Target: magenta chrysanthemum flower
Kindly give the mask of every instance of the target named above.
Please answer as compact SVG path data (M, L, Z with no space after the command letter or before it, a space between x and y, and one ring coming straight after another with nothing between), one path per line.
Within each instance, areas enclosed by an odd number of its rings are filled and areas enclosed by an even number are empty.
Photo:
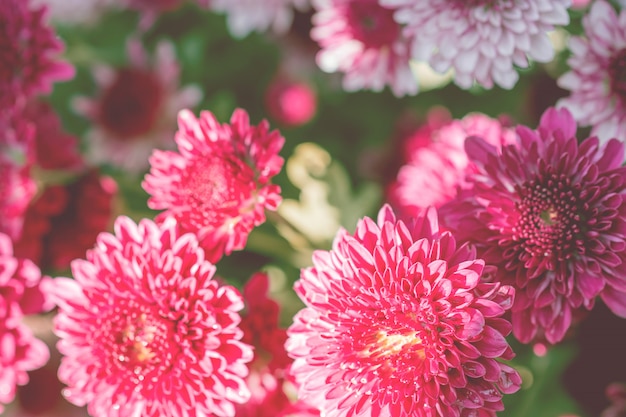
M188 86L179 90L179 80L180 68L175 55L173 45L164 41L157 45L153 62L138 39L130 39L127 45L128 55L130 62L128 66L116 69L101 65L94 68L94 76L100 90L97 97L92 99L81 97L75 103L78 111L90 119L94 125L87 138L89 143L88 155L92 162L98 164L109 163L130 172L140 172L148 167L148 159L154 148L173 148L173 126L176 115L181 109L195 106L201 98L201 93L196 86Z
M393 18L394 10L381 6L377 0L313 0L313 5L317 13L312 17L313 26L311 37L318 42L322 49L317 56L317 62L321 69L327 72L344 72L343 86L347 91L366 90L380 91L388 85L396 96L411 95L418 93L417 80L409 65L411 44L402 35L402 28Z
M397 21L405 25L404 34L413 41L412 58L429 61L434 70L444 73L453 67L456 84L465 89L470 88L475 82L487 88L493 87L494 83L504 88L512 89L519 77L514 67L528 68L528 57L539 62L549 62L553 57L553 49L547 34L557 25L566 25L569 21L568 8L571 0L428 0L380 0L381 4L399 9L395 16Z
M250 374L245 381L251 392L251 397L249 401L236 407L236 417L258 417L319 416L317 411L299 401L293 401L293 386L289 373L289 367L293 361L287 355L284 345L287 338L286 330L279 327L279 304L266 296L269 289L269 280L267 275L263 273L255 273L244 286L243 293L247 311L242 316L241 327L244 333L242 341L255 347L254 359L250 364Z
M88 404L89 415L119 417L142 416L233 416L235 403L246 401L250 394L243 380L248 374L246 363L252 359L252 348L240 341L242 335L239 312L243 307L243 300L238 291L230 286L221 286L213 279L215 267L205 259L193 234L178 235L174 219L167 220L160 226L149 220L143 220L137 225L129 218L119 217L114 224L115 234L101 233L94 249L87 252L87 260L76 260L71 264L74 280L58 277L52 291L60 310L55 319L55 332L60 338L58 349L64 355L59 370L59 379L69 386L63 393L69 401L78 406Z
M625 147L615 139L610 141L602 149L596 136L577 143L575 121L567 110L547 109L536 132L521 125L517 130L518 139L516 144L504 146L500 151L480 138L470 138L466 143L467 152L477 171L470 176L471 190L441 209L447 224L459 238L476 244L479 255L488 263L498 267L496 279L517 289L512 315L515 336L522 342L544 337L551 343L558 343L571 325L573 312L579 309L591 309L598 295L613 312L626 318L626 169L621 166Z
M387 205L379 213L377 223L367 217L359 221L354 236L342 231L336 237L331 251L317 251L313 257L313 267L303 270L294 288L307 307L297 314L288 332L287 351L295 359L292 370L300 386L299 393L301 399L319 408L322 415L329 417L356 416L432 417L437 416L495 416L495 412L503 409L502 395L518 390L522 380L514 369L500 362L498 358L510 359L514 355L504 337L511 332L511 324L500 316L513 304L513 287L481 281L484 264L468 246L457 247L453 235L439 230L435 208L423 213L411 225L397 220Z
M73 78L74 73L74 67L57 59L57 55L63 50L62 44L45 22L46 7L29 8L29 0L3 0L0 4L0 106L11 106L17 101L35 94L50 92L53 83Z
M236 109L232 116L230 124L220 124L211 112L203 111L198 119L188 110L181 111L179 115L179 129L175 138L179 151L155 151L150 159L151 168L142 185L151 196L148 201L149 208L165 211L156 218L160 221L169 216L176 218L182 230L197 233L201 245L207 253L207 258L215 263L222 255L244 248L251 229L265 221L264 209L276 210L281 200L279 186L270 184L270 179L280 171L284 160L278 155L285 139L275 130L270 132L268 123L264 120L257 126L250 126L248 114L243 109Z
M3 410L3 404L9 403L14 399L16 392L16 386L26 384L29 379L27 372L41 367L48 361L49 353L47 346L41 341L35 338L29 328L23 324L21 319L25 315L41 312L51 307L48 302L45 295L45 289L40 287L50 279L42 279L39 268L29 260L14 257L11 239L6 235L0 232L0 343L1 347L0 352L0 414Z
M594 2L589 12L583 19L586 37L571 37L568 45L573 55L567 60L571 70L559 78L558 82L561 87L571 91L571 95L559 101L559 106L564 106L571 112L578 123L584 126L592 126L592 134L598 136L602 142L612 138L618 138L623 141L626 134L626 9L618 15L610 4L602 0Z
M197 0L199 4L209 8L214 11L227 14L227 24L231 34L238 38L242 38L254 31L262 32L271 31L278 34L285 34L290 28L293 20L294 10L306 11L308 9L310 0Z
M435 123L428 123L418 129L406 142L404 146L408 162L400 168L395 182L390 185L388 197L393 206L399 209L404 216L413 216L429 206L439 207L456 196L458 187L464 188L464 176L471 168L464 147L465 139L470 136L479 136L498 148L514 141L514 131L504 126L498 121L481 114L471 114L460 120L449 120L445 122L439 118ZM434 114L428 118L440 117Z

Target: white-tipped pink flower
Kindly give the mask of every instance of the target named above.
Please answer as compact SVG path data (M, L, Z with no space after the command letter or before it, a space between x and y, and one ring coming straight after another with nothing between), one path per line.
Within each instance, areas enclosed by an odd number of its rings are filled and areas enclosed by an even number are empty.
M248 115L243 109L236 109L229 124L220 124L211 112L203 111L198 119L188 109L179 113L179 130L175 137L179 151L155 151L150 159L151 168L142 185L151 196L148 201L149 208L165 211L156 217L160 221L169 216L175 217L181 229L198 235L202 247L206 250L208 259L215 263L222 255L243 248L252 229L265 221L265 209L276 210L281 200L279 186L270 184L271 178L279 172L284 162L278 154L285 140L277 130L269 131L269 123L264 120L257 126L251 126Z
M558 25L566 25L569 21L568 8L571 0L390 0L380 0L381 4L398 9L395 15L397 21L405 25L404 34L413 41L412 58L428 61L435 70L443 73L452 68L455 72L455 82L462 88L470 88L475 82L487 88L492 88L494 83L508 90L515 85L519 77L515 67L525 68L529 66L528 58L538 62L549 62L553 57L553 48L547 34Z
M344 72L343 86L347 91L366 90L381 91L388 85L396 96L411 95L418 93L418 83L409 65L410 55L410 44L402 34L402 27L393 19L394 9L381 6L377 0L312 0L317 13L312 17L313 27L311 37L318 42L322 49L317 56L317 62L321 69L327 72Z
M213 279L216 267L206 260L194 234L178 234L175 219L166 220L160 226L149 220L142 220L138 225L128 218L120 217L115 221L114 234L101 233L93 250L87 251L87 260L75 260L72 264L73 279L57 278L51 292L60 308L55 320L55 333L59 336L58 349L64 355L58 372L60 380L68 385L64 392L65 397L76 406L88 405L89 415L96 417L145 417L234 416L234 403L244 403L251 396L243 380L248 374L247 364L253 357L252 347L241 342L243 332L238 326L240 319L239 312L244 306L240 293L233 287L221 286Z
M589 12L582 20L586 36L570 38L569 45L572 55L568 61L570 71L557 80L560 86L571 91L570 96L560 100L559 105L567 108L580 125L592 127L592 133L604 141L614 138L624 141L626 134L626 10L618 15L610 4L603 0L597 0L593 4Z
M150 59L140 42L133 38L127 45L129 66L115 69L101 64L94 68L94 76L99 90L96 97L90 99L82 97L75 102L77 110L92 121L94 126L88 135L88 155L93 163L114 165L131 172L139 172L148 167L148 158L154 148L171 148L174 144L172 139L174 131L173 127L179 110L195 106L201 98L201 91L195 85L179 89L180 68L176 59L173 44L163 41L157 45L154 60Z
M503 409L502 395L518 390L522 379L514 369L497 359L512 359L513 353L505 338L511 332L511 324L502 317L513 303L514 290L510 286L485 282L482 278L484 264L467 245L458 247L452 234L438 230L436 210L418 215L410 225L398 220L387 205L379 213L377 223L369 218L360 219L353 236L342 230L336 238L331 251L317 251L313 256L313 267L304 269L294 288L306 307L296 315L288 332L287 351L294 360L292 371L299 385L299 398L320 409L322 417L375 417L494 416Z
M289 30L293 21L294 9L304 11L308 9L310 0L199 0L200 4L207 3L207 7L217 12L221 12L226 14L228 27L232 35L239 38L242 38L255 31L260 32L270 31L279 34L283 34Z

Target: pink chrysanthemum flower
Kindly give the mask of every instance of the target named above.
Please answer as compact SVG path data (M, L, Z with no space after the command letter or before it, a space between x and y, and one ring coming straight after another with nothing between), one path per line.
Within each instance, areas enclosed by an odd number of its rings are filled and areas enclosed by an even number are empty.
M95 125L87 138L89 142L88 155L92 162L98 164L109 163L131 172L140 172L148 167L148 159L154 148L169 148L173 146L173 126L177 112L182 109L195 106L201 98L201 91L195 86L188 86L179 90L179 76L180 70L172 44L162 40L157 46L153 63L149 58L140 42L136 39L131 39L127 46L130 66L115 69L102 65L94 68L94 76L100 90L97 97L92 99L80 98L75 103L78 111L90 119Z
M199 4L204 5L214 11L226 14L228 27L232 35L238 38L242 38L254 31L262 32L271 31L278 34L285 34L290 28L293 20L294 10L306 11L309 7L310 0L198 0Z
M298 401L294 402L295 392L289 373L289 367L293 361L287 355L284 345L287 338L286 330L279 328L279 305L267 296L269 288L269 280L267 275L263 273L255 273L244 286L243 293L247 311L242 315L241 327L244 333L242 341L255 347L254 359L250 364L250 374L245 381L251 392L251 397L249 401L236 407L236 417L264 417L313 416L320 415L315 410Z
M246 365L252 358L252 348L240 341L242 335L239 312L243 307L242 297L234 287L221 286L213 279L215 267L205 259L194 234L178 235L174 219L167 220L160 226L149 220L143 220L137 225L128 218L119 216L114 225L115 234L101 233L94 249L87 252L87 260L75 260L72 264L73 279L57 278L52 293L60 309L55 319L55 332L61 339L57 346L64 357L59 368L59 379L69 386L63 393L69 401L78 406L88 404L88 412L94 417L167 416L233 416L235 403L246 401L250 396L244 380L248 373Z
M287 351L295 360L291 370L300 386L299 393L301 399L319 408L322 415L329 417L356 416L432 417L437 416L496 416L495 412L503 409L502 395L518 390L522 380L514 369L500 362L498 358L510 359L514 354L504 337L511 332L511 324L501 317L513 302L513 287L481 281L484 264L468 246L457 247L453 235L439 230L435 208L423 213L410 224L398 221L387 205L379 213L377 223L367 217L359 221L354 236L342 230L336 238L331 251L317 251L313 257L313 267L304 269L294 288L307 307L297 314L288 332Z
M179 129L175 138L179 151L155 151L150 159L151 169L141 186L151 195L148 201L149 208L165 211L157 216L158 222L169 216L176 218L182 230L196 233L208 259L215 263L223 255L243 248L252 229L265 221L264 209L276 210L281 200L279 186L270 184L270 179L279 172L284 162L278 154L285 140L277 130L269 132L269 124L264 120L257 126L250 126L248 114L243 109L236 109L229 124L220 124L211 112L203 111L198 119L188 110L181 111L179 115Z
M568 45L573 55L567 60L571 70L559 78L558 82L561 87L571 91L571 95L559 101L559 106L565 107L571 112L578 123L584 126L592 126L592 134L598 136L602 142L614 138L624 141L626 134L626 9L618 15L610 4L602 0L594 2L589 12L583 19L586 37L571 37Z
M14 108L10 108L6 113L0 115L0 196L0 232L9 235L12 239L16 239L20 236L24 220L24 216L29 204L37 191L37 185L31 175L31 169L35 160L35 141L34 137L35 131L33 125L27 122L23 114Z
M547 34L557 25L566 25L569 21L568 8L570 0L390 0L380 0L381 4L399 9L395 16L397 21L405 25L404 33L413 43L412 58L428 61L435 70L444 73L453 67L456 84L465 89L470 88L475 82L487 88L492 88L494 83L508 90L515 85L519 77L515 67L528 68L528 57L541 63L552 60L554 52Z
M45 294L45 288L40 287L50 279L42 278L39 268L29 260L14 257L11 239L6 235L0 232L0 343L2 347L0 351L0 414L3 410L3 404L8 404L14 399L16 392L16 386L26 384L29 379L27 372L43 366L48 360L49 352L46 344L35 338L30 330L21 320L24 315L38 313L51 308Z
M487 263L498 267L495 280L515 286L517 290L512 315L515 336L523 342L544 338L551 343L560 342L571 324L573 313L580 309L591 309L598 295L616 315L626 318L626 169L621 166L624 155L624 146L614 138L602 149L596 136L577 143L575 122L568 110L551 108L544 113L537 132L520 125L517 130L518 139L516 144L504 146L500 151L480 138L470 138L466 143L466 150L477 171L470 177L471 189L441 209L447 224L459 238L474 243Z
M1 0L0 5L0 103L3 107L12 106L15 102L36 94L50 92L53 83L73 78L74 68L69 64L60 60L56 57L63 49L62 44L45 22L46 8L42 7L29 9L29 0Z
M498 121L481 114L471 114L460 120L449 120L445 123L438 114L433 116L437 118L436 123L428 123L418 129L406 141L404 148L408 161L399 170L396 181L392 183L388 191L388 200L405 216L414 216L429 206L439 207L456 196L458 187L465 187L464 177L471 168L464 147L465 139L470 136L481 136L489 143L499 148L504 144L513 142L515 137L514 131L504 126Z
M409 65L411 47L407 39L403 37L401 27L393 18L394 10L381 6L377 0L312 0L316 12L312 19L313 25L310 36L319 43L321 49L316 58L321 69L327 72L344 72L343 86L347 91L366 90L380 91L388 85L396 96L413 95L418 92L417 80Z
M267 112L273 119L286 126L296 127L307 123L314 117L317 110L317 96L312 86L308 83L291 80L287 77L281 77L279 76L270 84L265 94L265 101Z

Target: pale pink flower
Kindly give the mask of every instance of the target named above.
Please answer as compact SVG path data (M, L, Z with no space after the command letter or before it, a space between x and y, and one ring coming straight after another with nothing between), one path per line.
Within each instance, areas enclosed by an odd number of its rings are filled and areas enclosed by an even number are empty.
M93 417L168 416L234 416L234 403L246 402L250 394L243 380L248 374L246 363L252 359L252 348L240 341L243 333L238 326L243 302L241 295L233 287L221 286L213 278L216 268L205 259L194 234L178 234L175 219L166 220L160 226L145 218L137 225L127 217L120 217L115 221L114 234L101 233L93 249L87 252L87 260L75 260L72 264L73 279L56 278L52 294L59 307L54 330L60 340L56 346L64 356L59 369L59 379L68 385L64 392L65 397L76 406L88 405L88 411Z
M388 190L388 200L405 216L413 216L429 206L439 207L456 196L457 189L465 187L465 175L472 169L464 148L465 139L470 136L479 136L498 148L505 144L513 142L515 137L513 129L508 128L499 121L478 113L468 115L460 120L443 120L437 109L435 113L431 113L428 118L433 120L420 127L405 141L403 152L408 161L398 171L396 181L391 184Z
M473 137L466 142L466 150L475 170L469 177L469 189L440 209L446 224L461 241L468 241L476 246L479 254L488 264L498 266L493 279L516 288L515 304L511 310L515 336L525 344L535 339L556 343L562 340L578 312L593 307L597 296L616 314L626 318L626 168L622 167L625 146L613 138L602 148L595 136L578 143L576 136L576 124L568 110L551 108L545 112L536 131L523 126L517 127L517 142L498 149L481 138Z
M570 71L559 78L558 82L561 87L571 91L571 95L559 101L558 105L565 107L571 112L579 124L592 127L592 134L598 136L602 142L616 137L624 142L626 133L626 11L621 11L619 16L610 4L603 0L597 0L592 5L589 12L583 19L583 25L585 29L585 36L570 37L569 48L572 54L568 61Z
M58 55L63 51L63 46L51 28L46 25L46 7L29 8L29 0L1 0L0 5L0 97L0 118L6 107L13 107L15 103L37 94L50 92L54 82L70 79L75 75L73 66L58 59Z
M228 28L233 36L238 38L242 38L253 32L265 32L269 31L279 34L285 34L290 28L293 20L294 10L306 11L309 7L309 0L198 0L199 4L204 5L214 11L226 14Z
M8 404L14 399L16 392L16 386L26 384L29 379L27 372L41 367L48 361L49 353L47 346L41 341L35 338L30 330L22 321L23 316L48 310L51 306L45 295L46 289L41 287L49 283L49 278L42 278L39 268L29 260L14 257L11 240L7 235L0 233L0 344L2 348L0 352L0 414L4 409L3 404Z
M412 58L427 61L436 71L444 73L453 68L455 83L466 90L476 82L486 88L492 88L494 83L509 90L516 84L519 77L515 67L528 68L528 58L538 62L549 62L555 54L547 33L559 25L569 24L568 6L571 0L428 0L380 0L381 4L397 9L395 16L398 22L405 25L404 34L413 42Z
M55 23L82 25L87 25L96 23L101 16L105 13L107 9L119 2L119 0L31 0L32 6L37 7L44 6L48 7L50 19Z
M88 148L88 158L95 164L110 164L134 173L142 171L148 167L148 158L154 148L171 148L175 144L172 140L176 115L179 110L194 106L198 103L201 97L201 91L195 86L179 87L180 68L176 59L173 45L163 40L157 44L154 59L150 58L138 39L130 39L127 45L127 53L130 61L128 66L116 69L103 65L96 66L93 73L99 90L96 97L90 99L83 97L76 100L75 105L78 112L90 119L93 123L93 129L87 134Z
M312 19L313 26L311 37L319 43L321 49L316 58L319 67L326 72L343 72L343 87L348 91L365 90L380 91L387 85L396 96L413 95L418 92L417 80L409 65L411 44L402 34L402 27L393 19L394 9L381 6L377 0L312 0L316 12Z
M447 416L494 416L503 409L502 395L519 390L521 379L515 370L497 359L512 359L513 353L505 338L511 332L511 324L501 317L513 302L513 287L482 281L484 261L475 257L475 252L467 246L457 247L453 235L439 230L436 210L432 209L417 216L410 225L398 220L386 205L379 213L377 223L367 217L359 221L354 236L340 230L330 251L316 251L313 256L313 267L303 269L294 289L307 306L297 314L288 332L287 351L295 360L291 370L299 383L299 398L321 409L321 415L328 417L367 416L422 417Z
M179 152L156 150L150 158L151 169L141 186L151 195L147 205L154 210L166 210L157 216L158 222L172 215L183 231L197 233L201 245L207 253L207 258L215 263L222 255L243 248L252 229L265 221L265 209L276 210L281 200L279 186L270 184L271 178L279 172L284 162L278 154L285 140L276 129L270 132L268 122L264 120L257 126L251 126L248 115L243 109L236 109L229 124L220 124L211 112L202 111L198 120L188 109L179 113L179 130L175 137Z

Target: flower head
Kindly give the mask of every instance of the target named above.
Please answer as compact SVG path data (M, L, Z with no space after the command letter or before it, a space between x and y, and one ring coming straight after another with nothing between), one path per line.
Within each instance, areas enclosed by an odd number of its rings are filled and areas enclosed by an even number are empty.
M280 123L287 126L299 126L308 123L315 115L317 108L317 99L316 94L313 89L308 83L292 81L287 79L279 78L270 84L265 95L265 101L268 114Z
M263 273L255 273L244 286L243 294L246 305L246 312L242 316L241 327L244 333L243 341L255 347L254 359L250 364L250 373L246 380L252 396L248 402L237 406L236 417L257 417L318 416L319 413L299 401L293 402L289 394L294 395L292 379L289 373L289 367L292 361L287 355L284 345L287 338L286 330L279 327L279 318L280 308L277 302L267 297L269 282L268 276Z
M172 147L173 124L177 113L180 109L194 106L200 100L201 94L197 87L191 86L179 89L179 67L172 44L164 41L157 44L154 61L151 62L140 42L132 38L127 45L130 66L115 69L101 65L94 68L94 75L100 91L97 97L92 99L81 97L76 102L77 110L93 121L94 127L87 137L89 142L88 155L93 163L110 163L131 172L137 172L147 168L149 156L154 148L167 148Z
M63 50L62 44L45 22L46 7L30 8L29 0L3 0L0 4L0 105L4 108L36 94L50 92L53 83L73 78L74 68L69 64L58 59L57 55Z
M354 236L342 230L336 238L331 251L317 251L313 257L313 267L304 269L294 288L307 307L297 314L288 332L287 351L295 360L292 369L299 386L299 395L305 401L318 407L324 416L414 416L418 417L476 415L495 416L495 412L502 409L502 394L516 391L522 382L517 372L496 359L509 359L514 355L504 336L511 332L511 324L500 316L512 305L514 292L511 287L481 280L484 264L468 246L457 247L453 235L438 230L436 210L431 209L417 217L411 225L398 220L386 205L379 213L377 223L366 217L358 222Z
M406 216L413 216L429 206L439 207L456 196L457 189L465 186L465 175L472 167L465 152L464 145L466 138L470 136L479 136L498 148L514 141L514 131L506 127L500 122L478 113L468 115L460 120L443 120L438 114L433 112L428 119L434 119L417 129L405 142L404 151L408 162L399 169L396 181L392 183L388 191L388 197L392 204Z
M36 158L35 135L34 126L28 122L23 113L15 108L10 108L0 119L0 179L0 196L0 233L8 234L11 239L18 239L21 233L27 208L37 191L37 186L32 176L31 169Z
M317 62L321 69L327 72L344 72L343 85L346 90L351 91L362 89L380 91L388 85L396 96L417 94L418 88L417 81L409 65L410 53L410 44L402 35L400 25L393 19L394 9L381 6L377 0L312 0L316 13L312 19L314 27L311 31L311 37L319 43L321 50L317 56Z
M115 221L114 234L104 233L99 235L96 246L87 253L87 260L76 260L71 264L74 280L58 277L52 291L60 310L55 319L55 332L59 337L58 349L64 355L59 370L59 379L68 385L63 395L75 405L87 405L91 416L182 416L199 415L233 416L235 402L245 402L250 395L244 381L248 371L246 365L252 358L252 349L240 341L243 332L238 327L240 319L238 312L244 307L241 295L232 287L219 285L213 278L215 267L205 259L193 234L178 235L174 219L167 220L160 226L149 220L143 220L137 225L127 217L120 217Z
M50 279L42 279L39 268L28 259L16 258L13 254L11 239L6 235L0 232L0 341L2 348L0 352L0 413L3 409L3 405L12 401L16 393L16 386L26 384L29 379L27 372L43 366L48 361L49 353L46 344L35 338L30 330L21 320L24 315L38 313L51 307L45 296L45 290L40 287Z
M107 229L111 223L113 210L113 200L117 192L117 185L111 177L103 176L96 170L91 170L67 185L56 184L45 187L38 197L33 200L26 211L24 225L20 238L14 242L15 254L31 259L43 268L53 268L58 270L67 268L72 260L83 257L86 250L93 246L99 233Z
M528 68L528 57L539 62L549 62L553 57L553 49L547 34L557 25L565 25L569 22L568 7L571 0L429 0L381 0L381 4L398 9L395 15L397 21L405 25L404 33L413 43L412 58L420 60L427 60L435 70L443 73L453 68L455 72L455 82L462 88L470 88L475 82L487 88L493 87L494 83L510 90L516 83L519 77L514 67Z
M603 0L593 2L590 10L583 20L586 37L570 37L569 46L572 54L568 61L570 71L559 78L558 82L561 87L571 91L571 95L559 101L559 106L565 107L571 112L578 123L584 126L592 126L592 134L598 136L602 142L612 138L620 138L623 142L626 132L626 10L621 11L618 16L610 4Z
M622 317L626 316L626 168L621 167L625 147L616 140L611 140L603 148L596 137L587 138L579 144L576 138L576 124L569 111L551 109L545 112L536 131L523 126L517 128L517 143L502 147L501 151L477 137L468 139L466 147L470 160L477 170L469 177L470 189L441 209L446 223L459 238L476 244L479 254L487 263L497 266L496 280L517 287L512 313L515 336L522 342L545 337L551 344L561 341L572 322L572 314L579 308L590 309L599 295L612 311Z
M280 171L284 160L278 154L285 140L277 131L269 131L269 124L264 120L257 126L251 126L246 112L238 108L232 115L231 124L220 124L211 112L203 111L198 119L188 110L181 111L179 115L179 129L175 138L179 151L155 151L150 159L151 168L142 185L151 196L148 201L149 208L165 211L156 218L160 221L169 216L175 217L182 230L197 233L202 247L206 250L208 259L215 262L223 255L243 248L252 229L265 221L264 209L276 210L281 200L279 186L270 184L270 179Z
M289 30L293 21L294 9L302 11L308 10L309 0L197 0L199 4L208 7L213 11L225 13L227 16L227 21L228 27L232 35L238 38L242 38L254 31L262 32L269 31L279 34L283 34Z

